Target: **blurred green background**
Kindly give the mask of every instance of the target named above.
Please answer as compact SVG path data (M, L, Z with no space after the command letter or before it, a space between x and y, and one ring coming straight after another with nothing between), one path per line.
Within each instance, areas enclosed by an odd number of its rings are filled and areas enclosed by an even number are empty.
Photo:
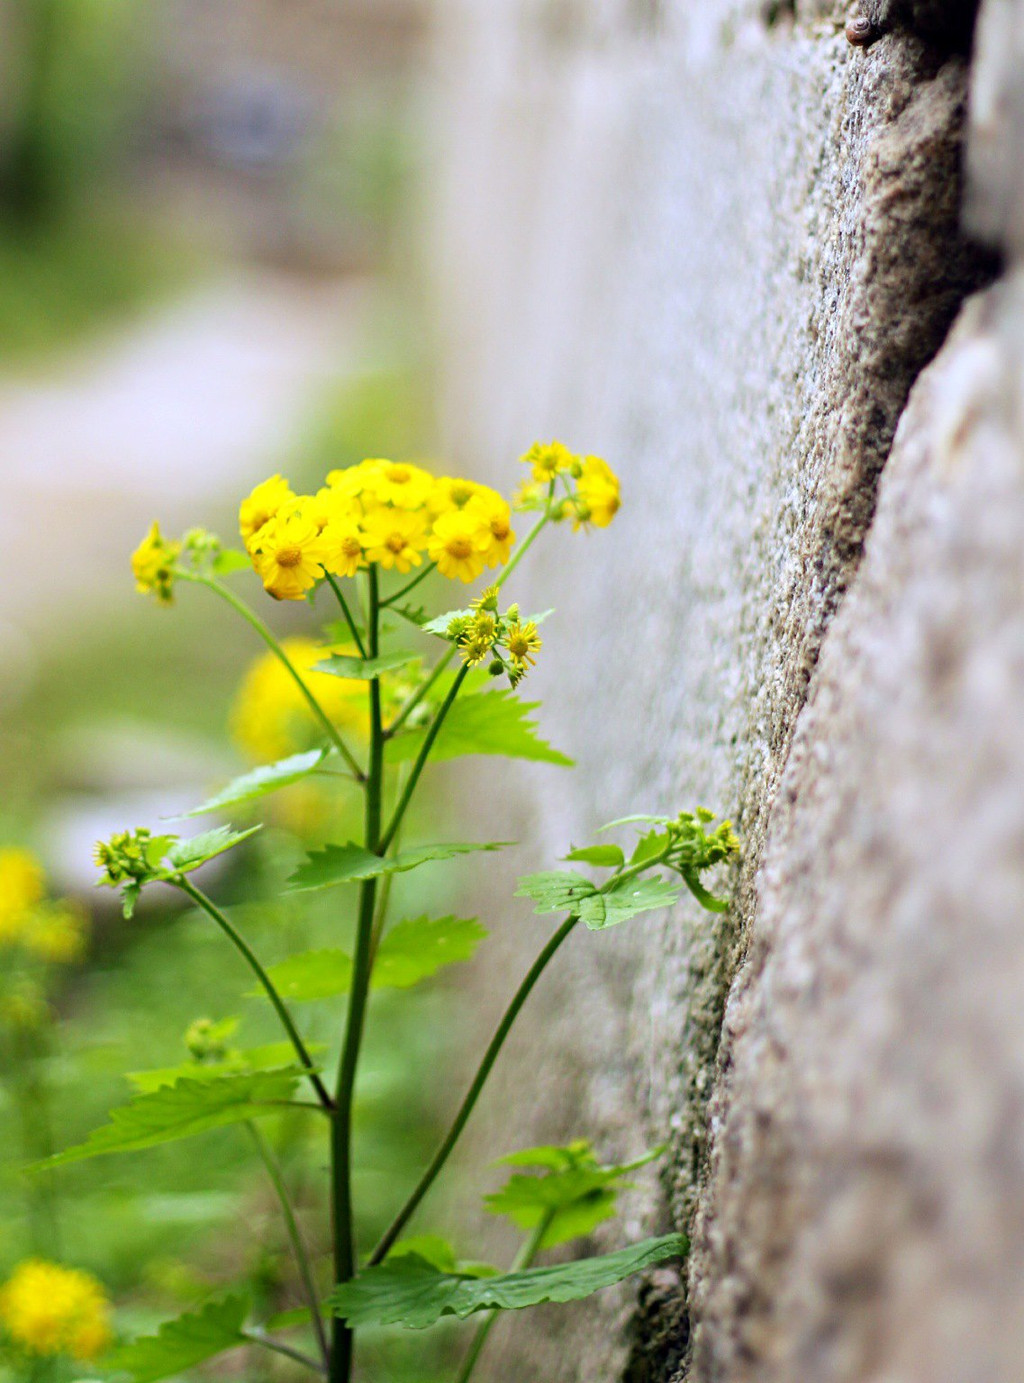
M421 0L293 0L5 0L0 6L0 848L28 847L45 865L48 893L88 912L88 950L77 962L26 965L0 940L0 1277L31 1255L91 1270L115 1297L117 1331L131 1337L242 1278L269 1315L300 1300L271 1189L243 1129L230 1129L128 1158L97 1160L41 1180L24 1177L23 1163L78 1139L132 1093L124 1073L186 1062L185 1031L195 1018L240 1018L232 1047L277 1041L275 1023L234 954L206 920L154 899L126 924L110 896L92 890L91 844L98 836L185 809L252 760L230 734L231 705L257 649L248 630L191 589L166 611L134 595L127 557L154 517L171 532L198 523L233 539L238 500L260 479L281 469L299 489L366 455L429 456L435 443L429 362L409 262L408 211L416 166L417 76L429 23ZM437 1068L456 1030L452 990L441 983L395 1002L375 997L365 1079L359 1095L359 1186L366 1241L410 1184L438 1132L424 1065ZM210 882L268 961L316 944L344 945L351 920L336 898L300 911L272 899L302 847L343 826L352 803L278 799L271 826ZM292 1181L309 1241L326 1253L322 1133L315 1120L294 1113L264 1126ZM361 1353L364 1379L430 1380L451 1336L436 1331L409 1344L374 1338ZM249 1349L188 1376L279 1381L301 1376L289 1362ZM323 1002L303 1012L311 1040L334 1044L339 1006ZM306 607L268 612L280 633L314 633ZM66 1383L91 1369L58 1362L31 1375L39 1383ZM46 1004L27 1015L21 1000L29 993Z

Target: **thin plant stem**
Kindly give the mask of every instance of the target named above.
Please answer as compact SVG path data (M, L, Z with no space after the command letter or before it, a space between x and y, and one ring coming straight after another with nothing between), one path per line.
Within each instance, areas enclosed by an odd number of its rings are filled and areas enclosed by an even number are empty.
M500 588L515 570L549 520L549 514L545 512L530 531L511 558L506 566L494 583L495 588Z
M256 976L274 1008L316 1093L321 1106L328 1111L333 1110L333 1102L317 1071L309 1052L273 982L249 945L225 915L206 894L181 874L170 880L211 917L241 954Z
M258 1329L241 1330L242 1337L248 1341L291 1360L322 1376L327 1377L327 1371L318 1361L295 1348L275 1339Z
M562 924L543 948L520 985L500 1022L458 1111L446 1135L413 1191L370 1255L367 1265L372 1266L381 1262L435 1181L456 1144L476 1104L494 1064L519 1013L540 977L555 954L577 924L578 918L570 915Z
M331 1136L332 1176L332 1209L336 1284L347 1282L354 1276L357 1256L352 1207L352 1113L357 1069L362 1039L373 958L372 953L378 879L363 880L360 890L356 943L345 1033L341 1052ZM374 677L369 684L370 714L370 754L365 790L364 849L382 855L380 838L383 786L383 733L380 680ZM337 1317L333 1324L330 1376L331 1383L348 1383L352 1371L353 1331ZM370 565L368 577L368 654L372 659L379 655L379 591L376 565Z
M500 1314L496 1309L488 1313L477 1329L455 1383L468 1383L479 1357ZM549 1210L535 1228L529 1239L524 1242L514 1260L509 1271L514 1272L523 1271L531 1266L539 1250L545 1236L556 1214L556 1210Z
M430 562L409 582L386 600L382 602L382 609L391 606L412 591L436 569L436 562Z
M256 632L289 673L310 709L331 742L341 755L359 781L363 781L365 774L345 743L337 728L330 719L272 632L261 617L227 587L214 579L182 571L177 574L182 578L207 587L228 603Z
M325 570L325 577L335 594L350 632L361 657L366 658L366 650L339 582L333 575Z
M426 681L409 697L385 732L387 738L392 737L405 722L411 713L430 691L455 656L456 650L452 645L435 666Z
M397 833L437 736L449 711L459 692L469 670L468 665L464 663L457 673L427 732L404 789L395 809L389 825L380 842L379 854L385 853Z
M253 1121L247 1121L246 1126L265 1168L279 1201L293 1253L310 1310L319 1348L325 1371L329 1366L329 1349L320 1308L319 1299L309 1254L303 1239L293 1204L279 1163L265 1137Z

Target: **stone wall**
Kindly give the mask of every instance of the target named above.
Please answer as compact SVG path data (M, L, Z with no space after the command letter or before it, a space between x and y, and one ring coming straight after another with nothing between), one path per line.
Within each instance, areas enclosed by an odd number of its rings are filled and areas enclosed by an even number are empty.
M694 1237L685 1282L667 1270L575 1309L504 1322L483 1378L551 1381L1017 1380L1024 1375L1024 480L1024 291L1013 261L1024 245L1024 3L984 0L974 56L969 55L974 5L868 3L865 47L847 42L845 5L665 0L448 0L438 48L440 159L430 181L450 452L495 477L538 435L603 453L623 475L625 508L607 534L550 536L520 594L558 605L533 687L546 697L545 727L580 763L571 777L550 770L518 780L525 870L617 814L706 803L733 817L745 847L723 923L689 908L604 935L579 937L536 1001L536 1025L518 1038L474 1136L477 1157L540 1139L590 1134L609 1158L669 1140L667 1170L591 1248L678 1226ZM510 906L479 987L483 1026L547 928Z

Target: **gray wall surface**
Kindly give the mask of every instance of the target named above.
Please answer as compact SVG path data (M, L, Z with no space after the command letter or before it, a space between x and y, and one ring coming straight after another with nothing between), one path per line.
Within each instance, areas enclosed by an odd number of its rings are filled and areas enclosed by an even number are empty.
M545 698L544 729L580 766L520 776L513 804L529 868L545 867L613 816L706 804L733 818L744 847L723 921L689 907L572 943L503 1064L472 1140L478 1158L543 1139L589 1135L606 1158L669 1141L665 1168L589 1246L592 1250L674 1227L692 1235L690 1261L577 1306L504 1321L480 1378L559 1381L1018 1382L1024 1375L1024 288L1014 260L1024 249L1024 0L983 0L974 54L965 52L974 6L868 2L869 46L846 41L847 6L703 0L447 0L435 67L443 154L432 177L433 264L446 365L446 422L452 457L507 484L514 458L539 436L605 455L623 477L624 509L606 533L551 533L518 592L527 604L558 606L530 690ZM478 987L482 1031L549 928L509 905ZM493 823L509 831L504 777L497 777Z

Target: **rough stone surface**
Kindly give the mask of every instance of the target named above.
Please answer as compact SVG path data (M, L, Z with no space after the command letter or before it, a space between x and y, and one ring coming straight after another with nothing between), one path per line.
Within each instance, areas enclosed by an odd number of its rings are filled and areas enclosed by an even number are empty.
M533 687L546 696L545 728L580 761L572 782L550 770L521 777L522 869L541 866L614 815L706 803L734 817L745 846L728 920L688 910L598 937L577 937L534 1001L536 1023L518 1036L473 1134L477 1158L538 1139L590 1134L609 1156L670 1139L669 1167L597 1246L673 1226L697 1229L687 1292L665 1272L580 1307L501 1324L483 1377L552 1380L1012 1379L1014 1235L1015 1046L1024 1035L1009 1010L1023 970L1012 934L1021 891L1020 797L1013 798L1019 665L1020 415L985 421L1014 380L1018 289L1004 283L973 305L908 413L866 565L860 566L881 475L910 388L939 349L960 305L996 268L959 235L967 45L929 27L935 6L911 6L866 50L845 40L846 6L496 0L488 9L451 2L441 48L447 155L434 183L452 455L498 477L536 435L606 454L623 474L626 505L612 530L583 539L551 534L521 594L558 607ZM483 1027L548 928L522 911L500 931L480 982ZM998 131L976 203L1000 249L1015 206L999 192L1010 160ZM922 650L930 595L960 642L929 662ZM971 672L974 699L957 690L978 604L978 659L1002 693ZM972 1339L990 1346L988 1374L940 1347ZM965 886L998 853L978 925ZM990 459L982 445L992 427L1005 440ZM1005 101L990 119L1005 132Z

